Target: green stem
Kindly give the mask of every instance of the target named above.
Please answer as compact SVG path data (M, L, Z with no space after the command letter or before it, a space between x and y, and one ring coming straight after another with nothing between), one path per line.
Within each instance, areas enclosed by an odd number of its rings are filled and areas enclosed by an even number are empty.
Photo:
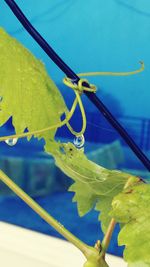
M38 204L29 196L17 185L4 173L0 169L0 179L15 193L29 206L42 218L58 232L69 241L73 244L87 257L91 254L93 248L92 248L86 244L76 237L71 233L62 225L50 215Z
M107 251L112 235L116 224L115 220L112 218L107 230L107 231L102 242L102 250L101 255L104 256L106 251Z

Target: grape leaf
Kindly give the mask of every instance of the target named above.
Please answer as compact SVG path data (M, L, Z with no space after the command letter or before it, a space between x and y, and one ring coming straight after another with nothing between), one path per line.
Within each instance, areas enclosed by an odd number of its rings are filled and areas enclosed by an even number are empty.
M0 29L0 95L2 100L0 103L0 125L2 125L12 116L13 120L13 124L17 133L22 133L27 127L29 131L32 131L42 129L60 122L60 116L68 110L59 91L54 83L48 75L42 62L37 59L25 48L16 40L8 35L1 27ZM53 138L57 129L55 129L45 134L52 138Z
M52 144L51 142L47 142L46 147L45 145L45 150L53 155L56 161L56 165L65 173L74 180L82 182L83 184L87 184L92 190L95 194L102 195L113 195L117 192L122 190L124 185L127 181L129 174L114 170L109 170L104 168L89 160L84 153L83 149L78 149L71 143L58 143Z
M94 193L88 185L89 184L86 184L78 181L74 183L69 187L69 191L75 192L75 194L73 198L73 202L77 202L78 204L78 212L80 216L83 216L93 208L94 208L98 196Z
M131 175L117 171L113 170L109 170L102 167L89 160L84 153L83 149L78 149L71 143L56 143L47 142L45 148L47 152L52 154L55 159L57 166L67 175L76 182L70 187L69 191L75 192L75 197L74 195L73 201L77 201L79 215L82 216L86 213L96 205L96 209L101 212L99 217L102 222L102 228L105 233L111 218L107 215L111 209L111 204L113 197L123 190L123 188L128 179Z
M126 247L124 253L124 257L127 262L129 267L146 267L150 266L150 184L139 184L115 197L112 203L113 210L111 212L111 216L113 216L117 222L124 224L119 234L118 240L120 245L125 245Z
M89 186L90 185L77 181L76 182L72 184L69 188L69 191L71 191L75 193L74 197L73 198L73 202L77 202L78 214L82 217L92 209L94 208L98 211L100 211L99 220L101 222L101 226L104 233L105 233L107 229L110 222L111 217L109 215L111 208L112 197L100 195L95 194Z
M113 198L113 196L99 196L99 200L97 201L96 208L97 211L100 211L99 220L101 222L101 226L104 233L106 233L108 227L111 219L112 218L109 214L109 211L110 213L112 207L111 206Z

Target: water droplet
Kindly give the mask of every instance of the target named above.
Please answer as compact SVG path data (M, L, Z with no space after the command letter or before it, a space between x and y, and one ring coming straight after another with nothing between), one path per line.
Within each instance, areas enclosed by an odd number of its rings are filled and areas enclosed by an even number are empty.
M76 137L74 140L74 145L78 148L80 148L84 146L85 140L84 135L83 135Z
M18 140L18 138L13 138L5 140L5 143L10 146L12 146L16 145L16 144Z

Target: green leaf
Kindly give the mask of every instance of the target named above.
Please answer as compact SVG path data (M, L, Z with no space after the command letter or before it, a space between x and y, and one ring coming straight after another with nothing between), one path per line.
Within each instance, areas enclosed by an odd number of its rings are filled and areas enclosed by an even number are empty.
M82 182L83 184L87 184L95 194L102 195L114 196L123 189L124 185L127 181L129 174L124 173L119 171L112 170L112 171L104 168L89 160L84 153L83 149L78 149L71 143L61 143L63 144L58 143L52 144L51 142L47 142L46 147L45 145L45 150L53 155L55 159L57 166L67 175L71 178L76 181Z
M101 223L102 229L104 233L105 233L107 229L110 222L111 216L110 218L109 213L111 209L112 197L100 195L95 194L91 188L87 184L80 182L76 181L73 185L70 186L69 191L75 192L75 194L73 198L73 202L77 202L77 205L79 216L83 216L87 213L92 209L95 208L98 212L99 210L100 214L98 218Z
M112 218L108 215L111 208L111 204L113 197L123 190L123 188L127 181L130 175L119 171L112 171L104 168L100 166L89 160L84 153L83 149L78 149L71 143L56 143L47 142L45 147L46 151L50 153L54 156L57 166L67 175L76 182L71 186L69 190L75 192L73 200L77 202L79 215L82 216L92 209L96 204L96 209L100 211L100 216L99 218L102 222L102 227L104 232L105 232L111 219Z
M120 245L125 245L126 247L124 253L124 259L128 262L130 267L137 267L150 266L150 184L140 184L124 192L115 197L112 204L113 208L112 213L111 211L111 216L113 216L117 222L124 224L124 225L119 234L118 240Z
M91 188L87 184L80 182L76 181L73 185L70 186L69 191L71 191L75 192L75 194L73 198L73 202L77 202L77 206L79 215L82 216L83 216L92 209L94 208L98 211L100 211L99 220L101 223L102 228L103 232L107 232L106 231L110 222L111 217L109 215L111 208L112 197L100 195L95 194Z
M110 211L112 207L111 206L112 201L113 197L111 196L99 196L99 199L96 205L96 210L99 211L100 211L99 220L101 222L101 226L104 233L106 232L109 225L110 221L112 217L109 214Z
M42 62L37 59L25 48L16 40L8 35L1 27L0 29L0 95L3 99L0 103L0 125L2 125L12 116L13 120L13 124L17 133L22 133L27 127L29 131L32 131L42 129L60 122L60 117L67 109L60 93L53 81L49 77ZM57 129L57 128L51 131L43 135L53 138Z
M97 198L97 196L91 189L88 185L89 184L84 184L81 182L75 182L74 184L70 186L69 191L71 191L75 192L75 194L73 198L73 202L77 202L78 204L78 212L80 216L83 216L93 208L94 208Z

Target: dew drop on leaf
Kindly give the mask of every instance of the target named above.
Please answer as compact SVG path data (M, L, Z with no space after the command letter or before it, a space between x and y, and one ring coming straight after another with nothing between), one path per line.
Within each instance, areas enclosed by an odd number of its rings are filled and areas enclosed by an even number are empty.
M80 148L84 146L85 140L84 135L80 135L82 136L75 137L74 141L74 145L78 148Z
M18 138L13 138L5 140L5 143L10 146L12 146L16 145Z

